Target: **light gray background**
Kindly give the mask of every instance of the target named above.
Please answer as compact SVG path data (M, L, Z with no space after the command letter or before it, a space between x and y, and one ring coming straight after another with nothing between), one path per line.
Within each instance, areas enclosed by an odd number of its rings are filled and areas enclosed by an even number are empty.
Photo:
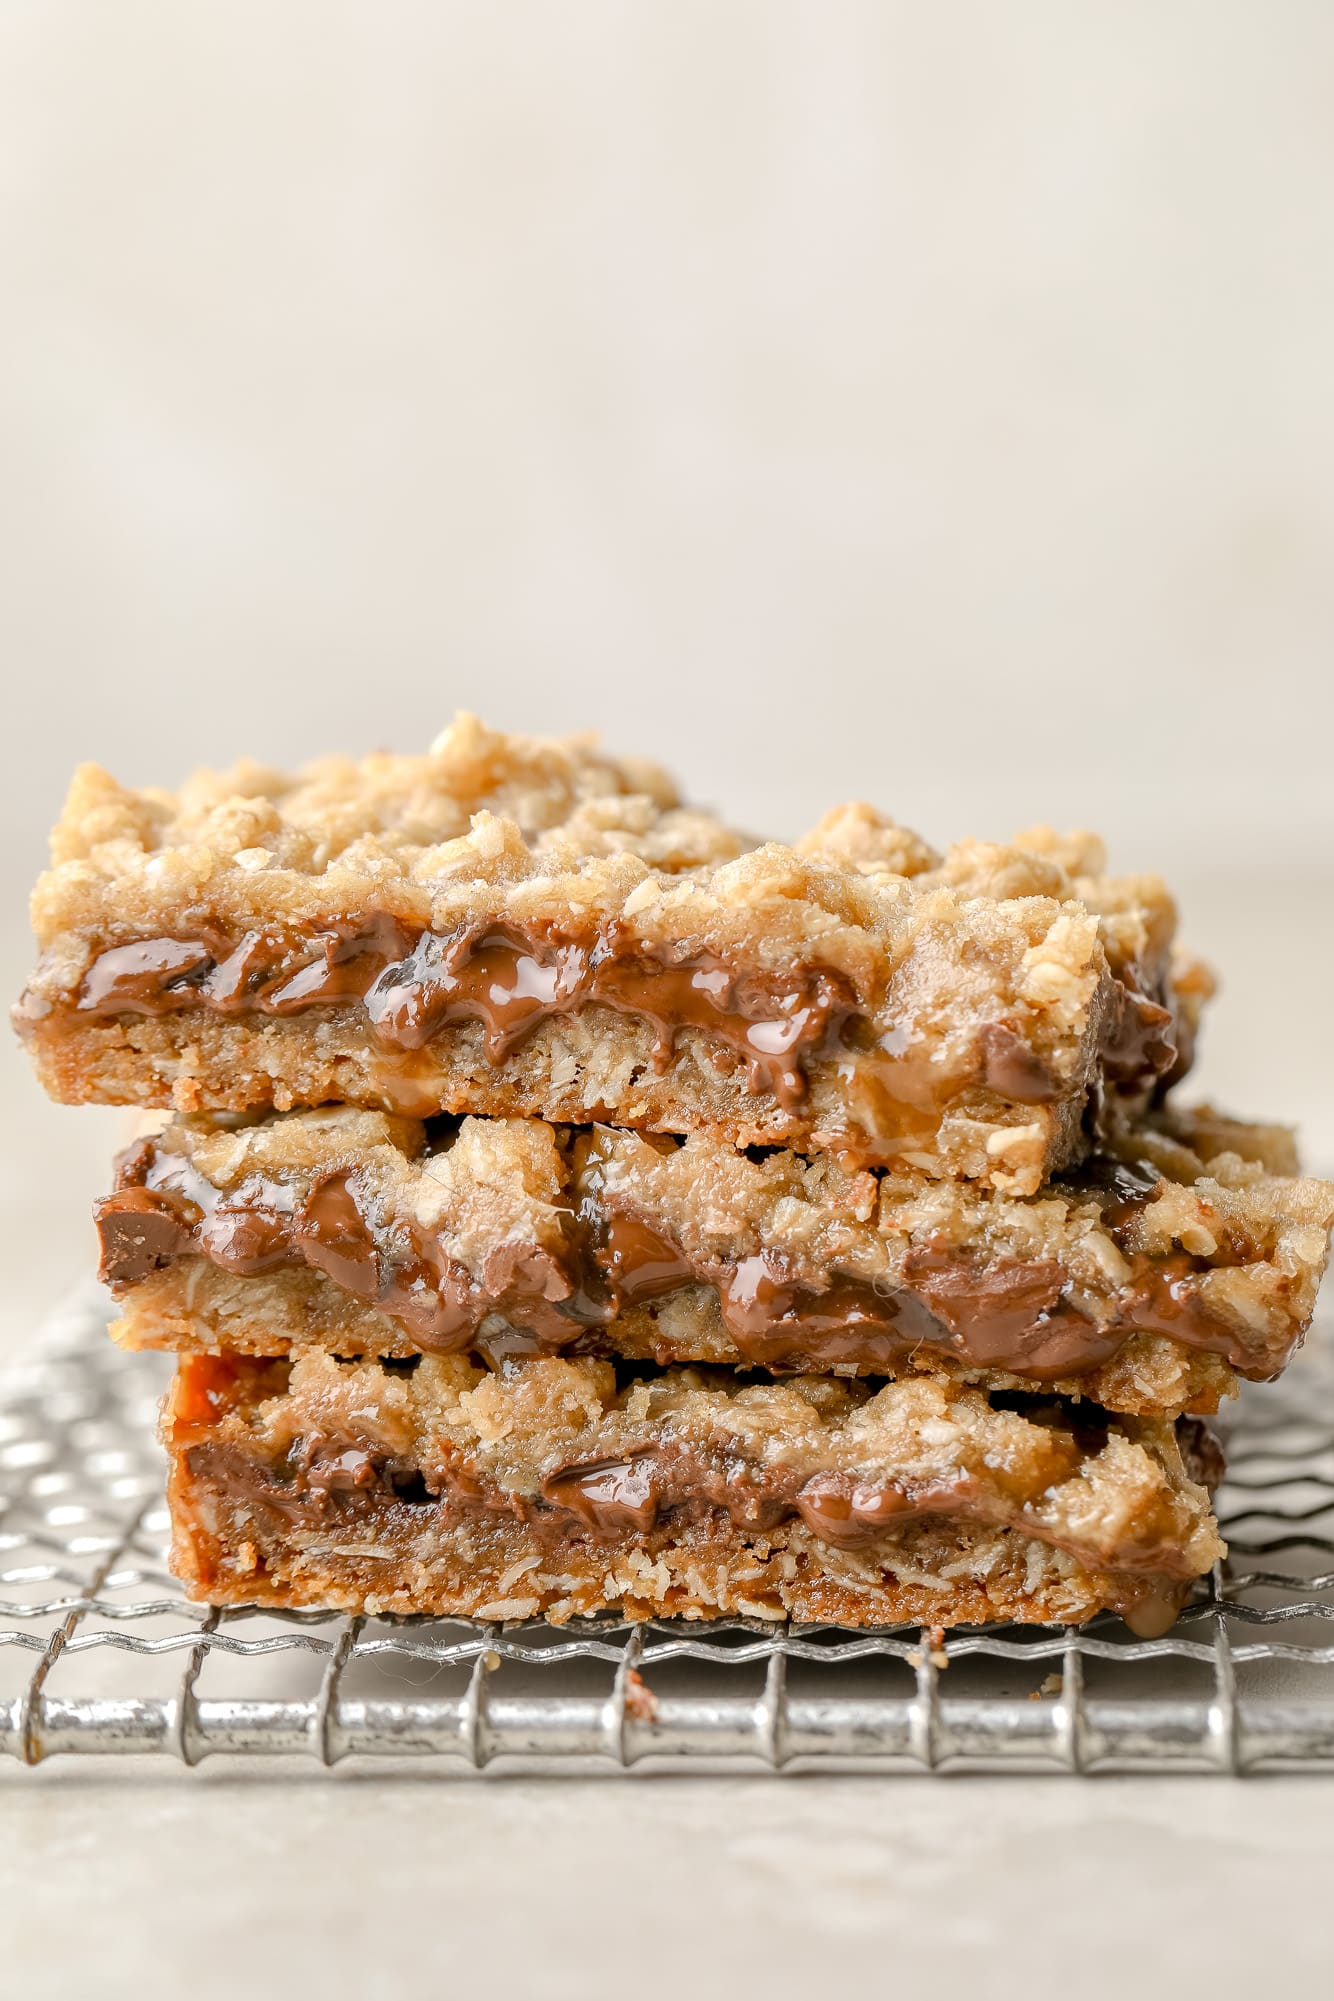
M29 953L21 904L71 765L94 756L128 779L171 782L193 763L425 741L457 705L536 731L600 725L612 745L655 751L698 793L758 827L794 832L837 798L866 794L940 840L1049 818L1105 828L1121 863L1162 868L1182 892L1189 932L1225 972L1200 1084L1243 1110L1301 1120L1315 1161L1334 1168L1334 1103L1326 1048L1334 858L1329 641L1334 615L1334 10L1322 0L1020 0L1007 6L708 0L476 4L7 0L0 10L0 656L5 678L2 971L15 991ZM893 1964L944 1993L952 1869L968 1871L967 1969L999 1992L996 1955L1042 1991L1032 1867L1062 1848L1098 1896L1061 1963L1089 1994L1192 1964L1220 1991L1270 1950L1256 1930L1218 1950L1138 1951L1126 1915L1192 1844L1189 1796L1109 1794L1085 1851L1066 1805L1023 1816L1024 1788L933 1797L923 1862L884 1798L860 1841L801 1834L813 1788L635 1813L633 1841L676 1918L721 1857L764 1974ZM100 1820L31 1794L34 1866L61 1895L18 1898L27 1928L64 1924L71 1868L123 1922L111 1993L144 1991L145 1885L170 1880L179 1949L224 1936L188 1885L209 1879L196 1813L118 1793ZM48 1108L13 1054L0 1067L4 1344L87 1258L87 1199L103 1179L117 1115ZM1197 1792L1214 1833L1206 1887L1153 1911L1159 1931L1233 1885L1280 1901L1294 1970L1323 1922L1296 1918L1322 1843L1260 1834L1260 1812ZM493 1911L497 1884L543 1878L541 1788L439 1845L456 1920ZM269 1794L264 1823L304 1933L292 1977L338 1966L338 1940L384 1970L380 1925L290 1859L315 1834ZM600 1796L595 1843L543 1924L584 1941L551 1991L593 1993L598 1871L628 1826ZM881 1877L926 1888L938 1933L908 1956ZM646 1993L661 1962L651 1914L610 1934ZM430 1964L449 1942L420 1932L425 1799L413 1819L414 1950ZM213 1865L230 1881L249 1795L235 1794ZM34 1943L25 1994L71 1992ZM114 1853L132 1861L135 1902L121 1898ZM225 1944L200 1977L233 1978Z
M1312 4L704 4L152 4L9 3L0 12L0 650L6 681L3 971L13 992L29 956L20 908L72 764L93 756L129 780L172 782L193 763L424 742L458 705L536 731L599 725L612 745L656 751L694 791L764 830L795 832L840 797L868 795L940 840L1047 819L1102 827L1125 866L1160 866L1182 892L1189 933L1224 970L1200 1085L1242 1109L1302 1121L1314 1159L1334 1166L1324 1041L1334 843L1329 637L1334 620L1334 8ZM114 1119L48 1110L12 1055L4 1059L8 1331L86 1254L85 1209L114 1136Z
M1132 861L1192 853L1283 859L1334 830L1326 761L1334 512L1334 12L1322 4L715 4L567 5L11 4L0 18L4 640L21 782L6 789L5 826L30 861L72 759L95 755L135 779L261 747L280 759L365 742L419 743L460 702L541 730L598 721L614 742L650 742L746 817L796 826L848 791L875 794L936 830L1092 816Z

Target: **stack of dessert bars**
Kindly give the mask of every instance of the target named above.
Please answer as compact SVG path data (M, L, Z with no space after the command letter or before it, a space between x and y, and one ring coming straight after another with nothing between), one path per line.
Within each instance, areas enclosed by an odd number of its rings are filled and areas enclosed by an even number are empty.
M193 778L180 793L126 789L92 766L77 774L32 906L42 954L16 1020L52 1096L149 1110L97 1209L104 1277L121 1303L114 1339L178 1356L163 1414L177 1572L194 1596L218 1603L559 1621L613 1607L630 1618L723 1615L860 1625L1081 1621L1110 1607L1143 1636L1163 1631L1223 1550L1210 1501L1222 1459L1204 1420L1247 1378L1275 1377L1308 1325L1334 1219L1334 1187L1299 1176L1288 1133L1175 1104L1210 978L1174 948L1174 906L1156 877L1109 877L1098 841L1036 830L1003 847L968 841L942 854L865 805L838 808L797 844L758 843L683 803L659 769L569 743L503 736L464 716L424 755L321 761L293 778L253 765Z

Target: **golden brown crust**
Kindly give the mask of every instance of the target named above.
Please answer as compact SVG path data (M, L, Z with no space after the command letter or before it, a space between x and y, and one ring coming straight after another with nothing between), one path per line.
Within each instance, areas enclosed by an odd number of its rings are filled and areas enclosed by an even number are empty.
M118 1103L159 1110L236 1112L341 1103L426 1117L439 1112L581 1124L603 1121L653 1131L702 1131L734 1145L799 1145L870 1161L894 1156L933 1172L949 1171L1023 1193L1082 1152L1082 1088L1049 1105L1015 1105L978 1086L963 1086L941 1112L930 1111L918 1132L903 1134L904 1108L880 1094L872 1063L845 1079L836 1060L814 1065L804 1102L792 1108L749 1088L741 1070L719 1071L708 1037L688 1029L678 1033L672 1058L659 1073L656 1037L647 1023L594 1006L541 1024L501 1066L489 1062L480 1024L467 1022L443 1028L424 1049L407 1056L386 1050L346 1011L328 1010L313 1024L307 1017L237 1020L199 1012L88 1023L58 1015L29 1024L25 1036L43 1086L62 1103Z
M513 821L535 842L573 825L589 851L613 852L623 838L648 837L667 867L720 859L750 844L709 815L684 808L669 776L649 760L611 758L588 736L551 741L493 732L465 712L421 755L373 754L364 758L326 757L292 776L247 760L224 772L199 771L174 795L156 788L128 789L93 764L80 767L51 840L52 869L83 865L102 876L133 868L136 856L153 856L169 875L193 856L196 873L175 883L206 883L233 863L248 874L275 868L316 879L338 866L369 878L410 868L420 854L467 833L473 816L486 811ZM675 843L662 837L682 825L664 817L690 811L699 835Z
M1122 1612L1150 1637L1164 1630L1189 1592L1189 1583L1165 1582L1155 1589L1119 1574L1085 1569L1069 1556L1006 1531L931 1524L903 1532L891 1560L821 1544L798 1522L766 1532L697 1528L677 1537L624 1536L607 1544L549 1552L521 1523L423 1524L420 1540L391 1556L317 1532L291 1537L176 1459L171 1478L173 1569L192 1597L211 1604L503 1620L541 1618L556 1624L613 1609L628 1619L741 1617L851 1627L1083 1623L1105 1609Z

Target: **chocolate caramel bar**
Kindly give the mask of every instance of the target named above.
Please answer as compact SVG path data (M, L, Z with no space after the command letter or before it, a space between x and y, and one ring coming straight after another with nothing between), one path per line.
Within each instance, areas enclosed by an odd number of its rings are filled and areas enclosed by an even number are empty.
M823 1376L745 1385L726 1372L614 1368L609 1362L537 1357L488 1373L456 1355L355 1363L311 1353L293 1361L183 1356L164 1411L177 1575L209 1602L341 1607L353 1611L560 1621L614 1607L629 1618L741 1616L864 1625L1080 1620L1112 1607L1142 1633L1159 1632L1222 1550L1208 1500L1221 1463L1200 1422L1121 1418L1030 1396L1002 1408L973 1389L929 1377L872 1388Z
M45 1085L58 1099L238 1112L340 1102L417 1117L466 1113L631 1127L833 1152L851 1166L903 1165L1027 1195L1085 1150L1088 1135L1144 1108L1186 1067L1208 976L1175 953L1173 905L1156 878L1109 878L1097 843L1035 831L1005 848L968 841L942 855L864 806L839 809L796 846L756 842L681 803L663 774L573 745L495 735L463 717L426 756L327 761L292 779L251 766L192 780L179 795L126 789L92 767L77 777L32 905L42 956L15 1014Z

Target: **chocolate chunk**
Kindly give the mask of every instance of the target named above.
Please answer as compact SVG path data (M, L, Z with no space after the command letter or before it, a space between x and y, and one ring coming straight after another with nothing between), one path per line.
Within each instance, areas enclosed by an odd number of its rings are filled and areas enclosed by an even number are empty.
M473 1346L493 1372L501 1372L507 1364L529 1359L542 1353L541 1344L530 1331L512 1327L496 1319L493 1324L485 1324L475 1336Z
M745 1358L763 1366L790 1365L794 1353L825 1369L843 1363L892 1368L919 1345L952 1346L949 1331L910 1288L889 1286L882 1292L866 1282L833 1275L823 1287L795 1279L781 1254L768 1248L717 1274L723 1319Z
M1128 1221L1153 1199L1162 1183L1161 1172L1148 1161L1127 1162L1116 1158L1096 1155L1083 1163L1077 1171L1057 1178L1056 1187L1076 1202L1092 1198L1104 1202L1111 1197L1102 1217L1106 1226L1113 1229Z
M998 1095L1020 1104L1038 1105L1057 1102L1064 1094L1062 1086L1032 1047L1012 1029L1001 1023L990 1023L983 1027L978 1038L983 1058L983 1083Z
M607 1221L605 1247L598 1261L604 1264L605 1276L621 1302L631 1305L694 1281L694 1270L675 1245L638 1218L625 1214L612 1214Z
M820 1539L839 1547L854 1548L877 1539L915 1510L903 1489L893 1483L870 1484L835 1475L818 1477L808 1482L795 1496L795 1506L803 1521Z
M547 1477L542 1486L543 1495L552 1505L572 1511L591 1528L604 1533L619 1533L629 1530L646 1531L654 1525L658 1509L651 1454L624 1460L605 1460L561 1470Z
M88 970L77 1003L78 1011L97 1015L124 1012L156 1013L180 1004L188 995L191 980L213 964L211 950L198 942L154 938L113 948L99 955Z
M198 1227L198 1248L221 1268L246 1277L279 1268L290 1262L293 1203L289 1191L277 1190L278 1196L287 1195L286 1203L253 1199L219 1203Z
M1232 1328L1211 1312L1201 1288L1205 1269L1187 1253L1176 1252L1155 1260L1141 1254L1133 1259L1134 1276L1122 1295L1122 1308L1126 1321L1132 1326L1223 1355L1235 1367L1244 1367L1253 1375L1262 1352L1253 1337L1247 1341L1244 1329ZM1284 1357L1276 1354L1270 1374L1278 1374Z
M710 956L697 956L670 966L648 956L610 954L591 958L590 998L650 1021L656 1030L658 1067L664 1069L672 1054L677 1030L690 1025L721 1039L745 1065L751 1092L768 1092L787 1110L803 1101L807 1084L800 1060L805 1050L818 1048L838 1032L853 1010L833 975L811 971L799 977L788 991L741 976Z
M367 1014L382 1040L406 1049L419 1049L448 1022L473 1019L484 1023L487 1059L497 1065L543 1018L570 1010L584 1000L589 953L571 944L540 954L531 941L506 931L491 931L444 938L432 933L423 933L409 959L386 969L366 996Z
M1100 1052L1103 1071L1110 1083L1125 1090L1135 1090L1171 1073L1179 1059L1175 1013L1121 979L1115 983L1114 1000L1102 1033Z
M310 1006L362 999L387 964L401 957L408 948L408 934L396 920L383 917L369 931L352 935L325 933L313 940L314 950L308 962L264 992L265 1009L279 1015L295 1014Z
M364 1494L379 1485L389 1455L351 1441L332 1439L321 1432L314 1432L297 1441L292 1450L291 1463L308 1490L321 1499L334 1494Z
M1057 1259L1024 1261L1003 1257L982 1261L946 1248L918 1245L910 1247L903 1260L904 1282L927 1298L935 1315L957 1335L957 1351L973 1363L1018 1373L1057 1376L1095 1366L1115 1352L1125 1338L1123 1328L1102 1328L1062 1300L1067 1274Z
M350 1174L336 1173L315 1184L295 1225L293 1238L307 1262L324 1272L344 1289L365 1300L375 1300L380 1289L376 1240L354 1196Z
M146 1189L131 1189L99 1200L93 1209L100 1242L99 1280L114 1287L136 1284L175 1262L190 1246L191 1230Z
M286 956L284 943L267 931L250 931L208 974L206 998L209 1006L222 1013L239 1013L251 1008L264 990L273 984L275 965L281 966Z

